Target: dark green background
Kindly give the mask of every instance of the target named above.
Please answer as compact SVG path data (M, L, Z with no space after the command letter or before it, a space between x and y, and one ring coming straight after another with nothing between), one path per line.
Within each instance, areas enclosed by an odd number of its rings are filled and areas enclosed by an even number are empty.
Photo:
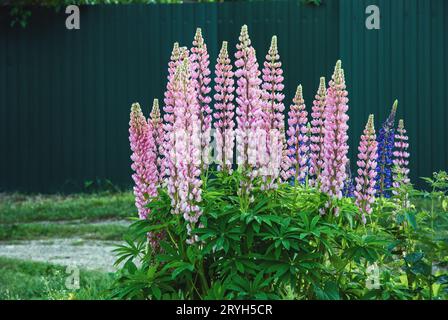
M304 5L297 1L240 2L212 4L100 6L81 7L81 30L66 30L65 25L66 14L43 9L34 10L27 28L10 27L6 8L0 8L0 190L42 192L71 191L81 190L85 181L108 179L117 185L126 186L131 184L129 164L128 127L129 109L132 102L141 102L147 114L153 97L163 98L170 52L174 41L190 46L196 27L202 27L214 67L221 41L228 40L233 55L241 24L247 24L259 61L263 60L272 35L277 34L286 77L285 104L289 105L298 84L303 84L307 106L310 107L321 76L330 77L337 59L342 58L347 80L350 102L350 143L353 163L359 136L370 112L375 114L377 128L385 118L395 97L400 101L398 115L404 117L411 141L411 167L414 183L419 176L429 176L433 171L448 168L448 134L444 127L447 120L447 66L448 2L443 0L324 0L320 7ZM375 3L381 8L381 30L366 30L365 25L365 7Z

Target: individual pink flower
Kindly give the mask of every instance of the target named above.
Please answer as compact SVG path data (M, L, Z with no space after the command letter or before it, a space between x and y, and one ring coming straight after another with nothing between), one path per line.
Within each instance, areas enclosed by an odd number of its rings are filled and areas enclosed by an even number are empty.
M234 139L234 129L235 125L234 120L234 109L235 107L233 102L234 98L234 83L232 67L228 53L227 42L223 41L215 69L215 87L216 94L214 95L215 103L215 113L213 114L216 121L214 123L216 143L216 161L218 165L218 170L226 171L230 173L232 170L233 157Z
M237 79L236 100L237 104L236 113L236 118L237 126L236 133L237 159L238 167L249 180L244 182L240 191L246 195L251 188L251 181L257 174L256 170L259 164L260 154L257 149L260 147L260 140L264 140L262 129L263 116L261 106L261 92L260 87L261 83L260 74L254 48L251 45L251 41L248 34L247 26L245 24L241 29L237 51L235 54L236 59L235 64L236 68L235 75Z
M165 154L163 149L164 143L164 134L163 123L161 117L159 103L159 99L153 99L153 106L150 114L150 118L148 119L148 123L151 127L153 136L154 144L154 151L156 155L157 163L159 186L163 183L164 179L165 167L164 168L165 163L163 155Z
M325 116L326 90L325 77L320 77L320 84L317 93L313 102L311 117L312 117L311 124L310 151L310 184L318 187L320 183L319 182L320 177L324 164L324 142L325 130L324 126Z
M356 187L354 193L356 199L356 203L362 215L362 222L366 224L366 214L372 214L372 209L371 205L375 199L375 193L377 158L377 144L374 123L374 116L370 115L362 135L358 149L358 158L357 165L358 167L356 180Z
M329 83L329 87L327 91L324 126L325 130L324 141L324 167L321 176L321 190L331 196L341 200L344 183L346 179L346 166L348 162L347 154L349 147L347 143L348 139L347 133L348 129L347 123L349 118L347 114L348 108L348 102L344 72L341 66L341 61L339 60L336 65L332 79Z
M202 201L201 196L202 191L201 186L202 182L200 178L201 172L201 145L200 134L201 130L200 113L200 109L196 99L196 94L194 80L191 79L190 70L189 59L185 58L182 63L177 69L174 78L173 94L174 100L174 111L175 121L173 126L174 130L171 136L171 142L173 149L170 156L175 159L175 166L177 175L176 188L178 199L177 205L175 213L182 214L187 223L188 233L191 234L191 230L196 226L202 213L199 204ZM190 243L197 241L197 237L192 237L187 241Z
M158 176L157 173L156 156L154 152L154 142L152 134L152 128L148 123L145 118L138 103L133 103L131 109L129 126L129 139L132 152L131 158L132 162L131 168L134 172L132 176L134 183L134 188L135 204L137 208L140 219L146 219L150 211L146 206L151 198L157 195Z
M297 88L293 102L288 113L288 123L287 138L288 152L290 163L290 168L287 177L291 178L292 176L294 185L304 182L307 174L308 168L308 130L307 125L308 119L308 115L303 97L303 92L302 87L300 84Z
M197 100L200 108L201 136L201 165L203 169L207 169L210 161L210 145L211 133L212 111L209 105L211 101L209 94L211 90L210 83L211 80L210 75L211 73L209 67L210 62L207 47L202 36L201 28L197 28L193 43L193 47L191 49L191 68L192 70L191 77L195 85Z
M263 127L266 132L266 151L261 153L267 155L262 164L262 174L265 181L265 187L270 188L275 187L275 183L279 176L281 169L282 158L285 147L285 141L284 134L285 130L284 119L284 111L285 107L283 103L284 97L283 91L284 87L283 80L284 82L283 72L277 45L277 36L272 36L271 43L262 72L263 83L262 88Z
M394 177L393 187L397 188L400 187L400 184L410 184L409 173L409 159L410 155L408 151L409 145L408 141L409 139L406 133L406 129L404 127L404 123L403 119L400 119L398 125L397 131L395 135L395 141L393 155L394 156L393 163L397 171ZM398 174L401 174L401 177L398 177Z

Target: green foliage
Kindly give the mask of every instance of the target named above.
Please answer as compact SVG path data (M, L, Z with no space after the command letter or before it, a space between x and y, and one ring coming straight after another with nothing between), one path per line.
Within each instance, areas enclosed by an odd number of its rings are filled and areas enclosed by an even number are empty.
M159 196L149 204L152 212L148 220L136 221L130 228L124 244L115 250L118 257L117 264L123 264L113 288L113 297L123 299L325 299L405 299L411 296L409 288L402 283L401 277L404 273L394 257L393 250L396 246L396 240L393 230L389 230L389 224L381 224L374 220L365 226L360 222L358 210L350 199L344 199L337 203L341 213L338 217L319 215L318 211L328 200L327 196L314 189L283 184L277 190L261 191L258 187L253 191L254 199L247 207L237 194L239 172L228 176L216 173L206 181L203 193L201 227L193 231L201 240L192 246L185 243L188 237L183 217L170 214L170 199L163 189L159 190ZM375 264L381 270L379 275L382 288L388 288L387 292L366 286L370 278L370 267ZM152 249L147 240L148 231L163 239L159 242L160 248ZM395 204L386 202L383 206L395 209Z
M4 258L0 257L0 300L19 299L48 299L52 300L67 299L77 299L82 300L93 299L95 300L108 298L108 291L113 279L112 275L94 271L80 270L80 290L66 290L65 283L67 276L65 267L45 263L24 261Z
M446 281L448 273L448 212L444 203L447 199L448 185L448 175L444 171L435 173L432 178L423 178L429 185L432 191L428 192L415 191L410 184L401 184L394 189L394 197L392 202L386 203L378 200L376 210L378 217L377 223L383 227L394 236L395 240L391 245L391 250L397 259L389 262L396 264L403 271L401 283L405 285L410 296L417 299L446 299L448 295L448 285Z

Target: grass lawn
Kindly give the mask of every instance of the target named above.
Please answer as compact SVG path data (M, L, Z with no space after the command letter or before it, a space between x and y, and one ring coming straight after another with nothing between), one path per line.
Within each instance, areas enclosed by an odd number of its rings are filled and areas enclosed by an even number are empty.
M24 240L37 239L66 238L77 237L77 238L101 240L121 240L127 228L125 225L111 224L98 225L80 224L76 224L26 223L20 224L17 223L13 224L0 224L0 241Z
M42 195L0 194L0 224L6 224L41 221L74 220L94 221L97 220L114 218L121 219L136 215L133 196L131 192L124 192L122 193L78 194L65 196L59 195Z
M64 195L42 195L0 194L0 240L2 245L14 244L18 240L31 240L44 239L50 241L54 239L76 238L80 240L81 244L93 240L121 240L126 228L126 223L122 221L136 214L133 195L130 191L122 193L107 193ZM67 289L65 283L67 278L66 267L47 263L16 259L5 257L0 246L0 299L106 299L114 275L103 271L80 270L80 290ZM61 256L68 254L61 251Z
M84 300L91 299L97 300L107 298L109 294L108 289L113 280L113 275L105 273L93 271L80 270L80 289L72 291L66 288L65 283L67 278L70 274L66 273L66 267L44 263L24 261L0 257L0 300L16 299L48 299L53 300L64 299L80 299Z

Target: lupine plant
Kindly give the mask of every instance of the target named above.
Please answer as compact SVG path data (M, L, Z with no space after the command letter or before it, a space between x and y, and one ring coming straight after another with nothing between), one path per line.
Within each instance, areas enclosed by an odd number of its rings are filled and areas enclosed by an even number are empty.
M263 127L266 132L266 160L263 164L263 179L267 180L263 186L270 188L275 187L280 174L281 163L283 154L285 140L281 133L285 133L284 113L285 107L283 103L284 96L282 92L284 88L283 80L284 80L277 44L277 37L273 35L262 73L262 77L263 81L262 86L263 91L262 96L263 114Z
M401 118L398 125L397 132L395 136L395 141L393 155L394 156L393 163L396 167L398 172L401 173L402 177L398 183L398 176L396 175L393 177L395 178L394 187L398 187L400 183L406 184L410 182L408 177L409 173L409 169L408 167L409 163L408 159L410 155L408 151L409 145L408 141L408 137L406 133L406 129L404 127L404 122Z
M132 154L131 158L132 162L132 168L134 172L132 176L135 184L134 189L135 202L139 215L140 219L146 219L150 211L146 206L148 204L149 198L155 196L157 192L158 178L156 162L155 144L153 136L153 128L148 124L139 104L135 103L131 106L129 137Z
M347 114L348 108L348 93L346 88L344 71L340 59L336 64L332 79L329 83L326 100L324 128L325 132L324 137L324 167L320 178L321 186L321 190L329 195L332 199L341 199L344 182L346 178L346 166L348 162L348 134L347 136L348 127L347 123L349 118ZM332 203L328 202L328 207L333 210L334 215L338 216L340 209L336 206L331 207Z
M303 96L302 86L298 85L296 93L292 105L288 114L288 128L287 135L288 153L290 161L290 169L287 177L292 178L292 183L296 185L304 182L307 175L308 167L308 138L307 131L308 133L307 121L308 123L307 113Z
M373 114L369 117L359 143L356 176L354 189L348 156L348 94L341 62L337 62L328 89L322 77L312 108L309 122L302 87L298 87L287 117L287 129L284 122L283 75L277 45L277 37L273 37L261 73L247 27L242 26L233 65L224 41L216 61L214 83L214 102L207 98L210 86L207 51L199 29L190 50L175 43L168 67L168 80L164 99L162 123L157 99L147 121L138 103L132 105L129 129L135 200L139 218L130 227L125 237L126 243L117 248L119 270L112 297L131 299L442 299L448 297L446 233L448 229L447 173L441 172L426 180L432 185L432 192L422 193L415 190L409 180L409 144L403 121L399 121L394 139L393 154L392 198L376 199L376 175L387 173L388 162L377 158L389 152L384 125L380 130L380 138L376 138ZM212 162L204 160L206 146L202 133L207 130L209 113L213 116L216 142ZM381 268L378 276L379 288L369 287L372 267ZM417 211L416 202L431 199L430 208ZM396 111L396 104L387 122L389 133L394 131L392 118ZM387 166L378 171L377 161Z
M216 162L218 166L218 170L226 171L230 173L232 170L234 142L234 129L235 125L234 120L234 90L235 92L232 67L228 53L227 42L223 41L215 69L215 87L216 94L214 95L216 112L214 113L215 123L214 123L216 143Z
M258 147L266 144L258 143L260 138L260 134L266 131L262 130L263 115L260 86L262 82L260 78L261 73L259 67L256 57L255 50L252 46L247 26L243 24L240 35L235 56L235 65L236 67L235 76L237 80L236 97L236 122L237 126L236 133L236 145L238 169L243 173L244 178L241 182L241 187L240 192L246 204L253 199L250 193L253 187L253 181L258 174L258 170L260 163L260 158L258 152Z
M156 163L157 167L157 172L158 176L159 184L162 184L164 180L165 169L164 152L163 148L164 134L163 124L160 111L159 103L159 99L154 99L152 109L150 114L150 118L148 120L148 124L150 125L154 143L154 151L157 159Z
M195 83L196 91L196 98L200 108L200 114L199 114L201 125L201 167L207 169L209 162L209 156L210 150L209 148L211 136L211 122L212 120L211 109L209 105L211 101L209 94L211 90L210 83L211 80L210 75L211 73L209 67L210 62L207 47L202 36L202 29L197 28L193 43L193 47L191 49L191 54L192 68L191 77Z
M356 203L362 215L362 222L366 224L366 214L370 215L372 213L372 209L371 205L374 201L375 189L374 190L375 183L377 160L377 144L374 123L374 116L370 115L359 144L358 151L359 151L357 164L358 168L356 180L356 188L354 192L356 199Z
M311 178L309 184L319 186L319 178L323 169L324 161L324 140L325 132L324 128L326 97L326 89L325 78L321 76L319 87L313 103L311 117L312 117L311 124L311 132L312 134L310 140L310 157L311 163L310 174Z
M395 141L394 142L395 132L395 117L398 105L398 101L395 101L392 107L390 114L387 119L380 128L377 138L378 144L378 157L377 176L376 178L377 182L375 186L378 196L382 196L388 198L391 196L392 180L393 152Z

